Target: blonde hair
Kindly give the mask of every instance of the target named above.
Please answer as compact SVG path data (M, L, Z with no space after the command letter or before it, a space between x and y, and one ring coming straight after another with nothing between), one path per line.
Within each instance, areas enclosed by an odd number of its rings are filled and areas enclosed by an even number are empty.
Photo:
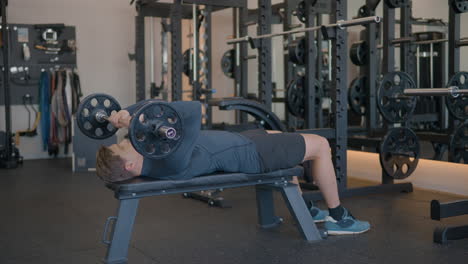
M99 177L104 181L109 183L114 182L126 180L131 178L134 176L130 172L125 169L125 160L121 157L113 152L110 148L105 146L101 146L97 152L96 167L96 172Z

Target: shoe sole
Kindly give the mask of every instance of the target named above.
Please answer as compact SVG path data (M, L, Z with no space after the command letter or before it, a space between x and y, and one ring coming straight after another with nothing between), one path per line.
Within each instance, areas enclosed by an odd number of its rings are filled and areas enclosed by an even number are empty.
M364 233L370 230L370 228L362 231L333 231L329 230L327 231L328 235L346 235L359 234Z
M314 220L314 223L321 223L325 222L325 219L321 219L323 220Z

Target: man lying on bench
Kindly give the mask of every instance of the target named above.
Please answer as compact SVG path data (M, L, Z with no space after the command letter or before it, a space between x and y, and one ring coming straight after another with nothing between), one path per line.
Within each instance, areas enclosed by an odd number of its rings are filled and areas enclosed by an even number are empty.
M325 227L330 235L352 234L363 233L370 229L370 223L355 219L348 210L341 206L339 198L335 173L331 158L331 152L328 140L318 135L293 133L282 133L278 131L252 130L239 133L207 130L200 131L201 117L201 104L197 102L185 102L180 101L170 103L183 117L185 134L182 145L167 158L155 160L145 158L134 149L130 142L126 139L109 147L102 146L98 151L96 168L98 177L107 182L117 182L140 176L145 176L162 180L183 180L216 172L262 173L282 169L291 168L305 161L313 161L312 174L315 182L322 192L328 207L328 211L312 206L309 211L315 222L325 222ZM133 114L142 106L152 101L148 100L133 105L110 116L109 121L117 128L128 128ZM297 176L293 181L297 184Z

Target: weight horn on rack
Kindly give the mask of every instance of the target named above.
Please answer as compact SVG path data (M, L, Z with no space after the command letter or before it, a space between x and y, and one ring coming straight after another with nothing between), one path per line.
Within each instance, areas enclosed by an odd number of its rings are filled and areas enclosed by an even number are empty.
M286 101L287 108L289 112L293 115L297 117L304 118L305 114L305 88L304 90L305 82L305 77L298 77L291 81L287 88ZM315 77L313 81L315 89L315 105L316 109L321 106L322 100L322 88L319 81Z
M404 72L395 71L397 72L386 73L383 77L378 88L377 95L377 105L382 116L389 122L393 123L404 122L408 120L414 112L418 98L415 97L404 95L404 90L407 89L415 88L416 85L411 76Z
M468 96L447 96L446 101L446 105L448 109L450 114L454 117L460 120L464 120L468 119ZM449 81L447 85L449 87L458 87L459 92L465 92L468 88L468 72L463 72L463 71L455 74Z

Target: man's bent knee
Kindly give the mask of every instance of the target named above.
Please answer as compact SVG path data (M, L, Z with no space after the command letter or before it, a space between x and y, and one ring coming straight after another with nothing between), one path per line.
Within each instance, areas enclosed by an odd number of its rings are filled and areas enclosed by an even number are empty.
M300 134L303 136L305 143L305 154L304 161L307 160L311 160L321 158L329 158L331 155L331 151L329 143L327 139L321 136L310 134Z

